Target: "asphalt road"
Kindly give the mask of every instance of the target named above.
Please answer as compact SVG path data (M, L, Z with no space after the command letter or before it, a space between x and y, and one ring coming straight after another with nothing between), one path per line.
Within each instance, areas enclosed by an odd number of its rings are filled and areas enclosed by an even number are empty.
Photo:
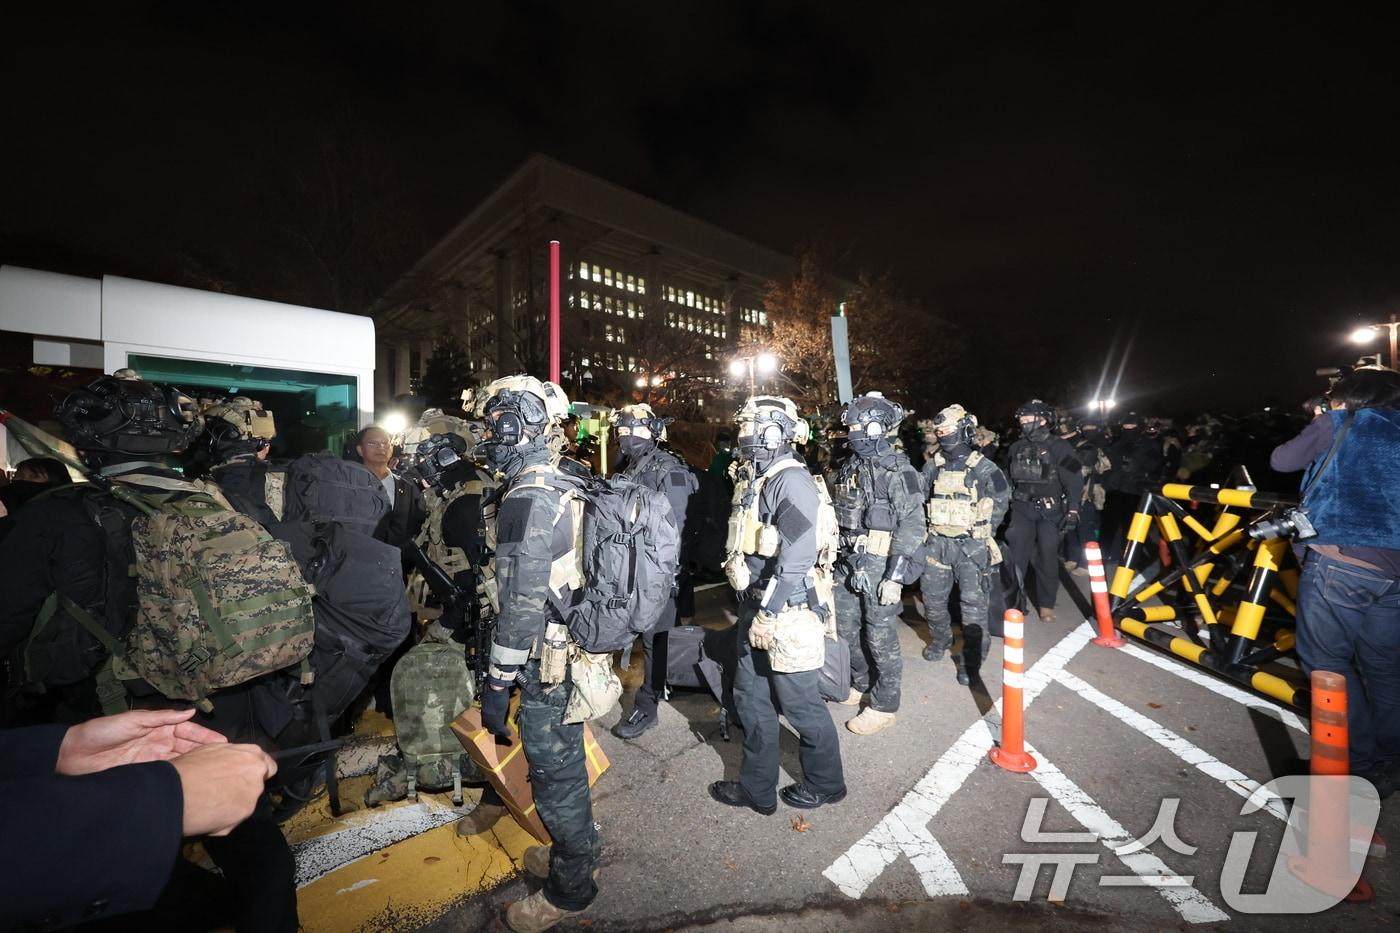
M770 817L718 805L705 792L710 781L737 776L742 732L727 744L718 738L717 705L706 693L677 693L662 708L660 724L630 744L609 733L631 701L593 725L613 765L594 788L595 815L605 840L599 897L589 911L559 929L748 931L800 925L805 930L992 929L1023 922L1052 929L1135 930L1218 926L1233 930L1327 930L1388 928L1399 919L1400 881L1385 859L1370 859L1364 876L1376 890L1373 904L1341 904L1317 916L1262 916L1231 907L1226 891L1262 892L1283 832L1281 804L1241 816L1247 795L1307 751L1305 724L1295 715L1137 646L1116 650L1095 646L1072 593L1061 592L1057 623L1026 622L1027 737L1040 766L1029 775L1006 772L985 759L999 732L1001 642L995 640L981 688L957 685L953 663L922 660L923 630L911 601L900 636L905 664L903 704L895 727L865 738L839 727L849 795L841 804L803 813L784 806ZM505 905L528 894L538 883L512 870L521 840L510 839L512 862L461 897L439 887L440 907L406 916L384 909L376 917L346 918L331 927L461 930L495 929ZM1024 855L1073 854L1077 862L1065 892L1051 892L1053 867L1042 867L1030 888L1017 897ZM1259 833L1242 886L1220 881L1226 853L1236 830ZM1176 800L1175 839L1159 839L1135 854L1114 852L1154 827L1164 800ZM1041 807L1041 832L1098 834L1072 842L1022 841L1028 810ZM1381 810L1380 835L1400 839L1400 808L1391 801ZM782 763L787 776L799 777L796 737L786 734ZM721 622L723 607L716 592L699 621ZM838 725L855 715L855 708L831 705ZM337 887L334 873L327 890L341 895L373 879ZM1164 877L1172 885L1145 887L1140 879Z

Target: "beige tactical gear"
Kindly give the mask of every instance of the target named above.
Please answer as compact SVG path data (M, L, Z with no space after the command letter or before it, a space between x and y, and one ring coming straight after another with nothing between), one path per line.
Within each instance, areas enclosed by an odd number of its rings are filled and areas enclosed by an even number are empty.
M564 724L574 724L597 719L611 711L617 704L622 692L622 683L614 670L611 653L591 653L574 646L569 667L572 687L563 718Z
M963 470L944 469L947 462L941 453L934 456L934 463L939 469L925 507L926 515L931 533L947 537L970 535L975 538L991 538L990 520L995 504L990 496L978 500L973 468L984 458L975 451L967 457Z
M423 412L416 424L406 429L401 438L401 446L406 457L411 457L417 452L418 446L434 435L456 434L467 441L466 458L470 459L477 439L470 426L469 422L462 418L446 414L440 408L429 408Z
M489 399L506 390L530 393L542 400L551 425L561 422L569 415L570 403L562 388L555 383L538 379L532 376L519 374L498 378L480 391L468 390L463 393L464 406L470 404L474 415L477 419L484 417L485 406Z
M758 436L764 424L777 421L769 413L779 409L792 426L784 425L784 440L798 444L806 443L811 437L810 426L799 414L796 404L787 398L774 396L751 396L733 417L740 436Z
M768 652L769 663L773 671L781 673L796 673L821 669L824 662L827 627L812 609L791 606L786 608L775 617Z
M255 439L270 440L276 437L275 420L272 413L264 410L261 402L242 396L236 396L210 402L202 407L201 413L207 421L215 419L226 421L237 429L241 438L248 440Z

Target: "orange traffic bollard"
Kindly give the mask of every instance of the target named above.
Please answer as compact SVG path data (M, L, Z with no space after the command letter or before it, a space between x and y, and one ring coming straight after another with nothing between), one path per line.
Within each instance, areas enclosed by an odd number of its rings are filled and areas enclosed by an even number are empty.
M1000 745L990 751L989 758L995 764L1007 770L1023 773L1035 770L1038 762L1024 749L1024 719L1023 700L1024 678L1024 616L1019 610L1009 609L1004 613L1002 735Z
M1358 879L1353 886L1347 869L1350 843L1349 746L1346 681L1341 674L1315 670L1311 675L1311 717L1310 788L1307 817L1306 855L1290 857L1288 865L1293 874L1309 886L1351 902L1367 902L1373 899L1372 889L1366 881Z
M1117 634L1110 608L1107 581L1100 547L1097 542L1089 542L1084 546L1085 559L1089 574L1092 599L1099 633L1092 643L1106 647L1122 647L1124 642Z

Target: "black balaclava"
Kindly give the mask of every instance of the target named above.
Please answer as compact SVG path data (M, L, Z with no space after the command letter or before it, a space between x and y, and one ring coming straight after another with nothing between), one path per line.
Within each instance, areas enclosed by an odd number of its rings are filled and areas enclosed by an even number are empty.
M855 455L864 459L871 459L879 456L891 450L889 443L883 436L873 437L858 432L848 435L848 443Z
M951 434L937 436L938 444L945 457L951 460L959 460L964 459L971 454L972 448L965 438L963 432L959 431Z
M1028 426L1023 425L1021 433L1024 438L1033 442L1041 442L1047 440L1050 435L1049 425L1043 419L1040 419Z
M655 443L652 439L629 435L617 438L619 449L629 463L634 463L655 448Z

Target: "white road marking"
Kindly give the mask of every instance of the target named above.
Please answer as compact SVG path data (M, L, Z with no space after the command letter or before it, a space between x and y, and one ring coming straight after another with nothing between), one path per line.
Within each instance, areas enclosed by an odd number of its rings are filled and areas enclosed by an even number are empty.
M1170 659L1128 642L1120 651L1207 689L1221 696L1251 708L1274 715L1286 725L1306 735L1309 731L1306 723L1296 714L1260 697L1226 683L1193 667L1187 661Z
M959 895L969 893L961 876L939 843L927 830L927 824L984 760L1000 730L1001 699L983 717L972 723L906 796L882 820L822 873L849 897L860 898L881 873L902 854L911 859L929 896ZM1086 645L1095 632L1086 624L1071 631L1043 655L1024 675L1026 683L1023 705L1028 707L1064 666Z
M1192 924L1226 921L1232 918L1188 883L1192 879L1180 877L1148 849L1119 855L1117 849L1133 841L1134 837L1056 767L1045 755L1028 744L1026 749L1038 758L1039 766L1029 773L1063 807L1085 828L1097 834L1100 842L1112 852L1127 868L1144 881L1143 886L1154 887L1184 920Z
M404 840L455 821L470 810L458 810L427 796L421 796L417 803L384 809L367 809L349 814L341 820L346 828L296 844L292 848L297 867L295 884L300 888L352 862Z
M1087 701L1113 716L1240 796L1249 799L1258 793L1263 807L1270 813L1286 823L1288 818L1288 812L1283 798L1263 790L1260 784L1197 746L1115 699L1106 695L1075 675L1065 670L1061 670L1055 675L1061 684Z

